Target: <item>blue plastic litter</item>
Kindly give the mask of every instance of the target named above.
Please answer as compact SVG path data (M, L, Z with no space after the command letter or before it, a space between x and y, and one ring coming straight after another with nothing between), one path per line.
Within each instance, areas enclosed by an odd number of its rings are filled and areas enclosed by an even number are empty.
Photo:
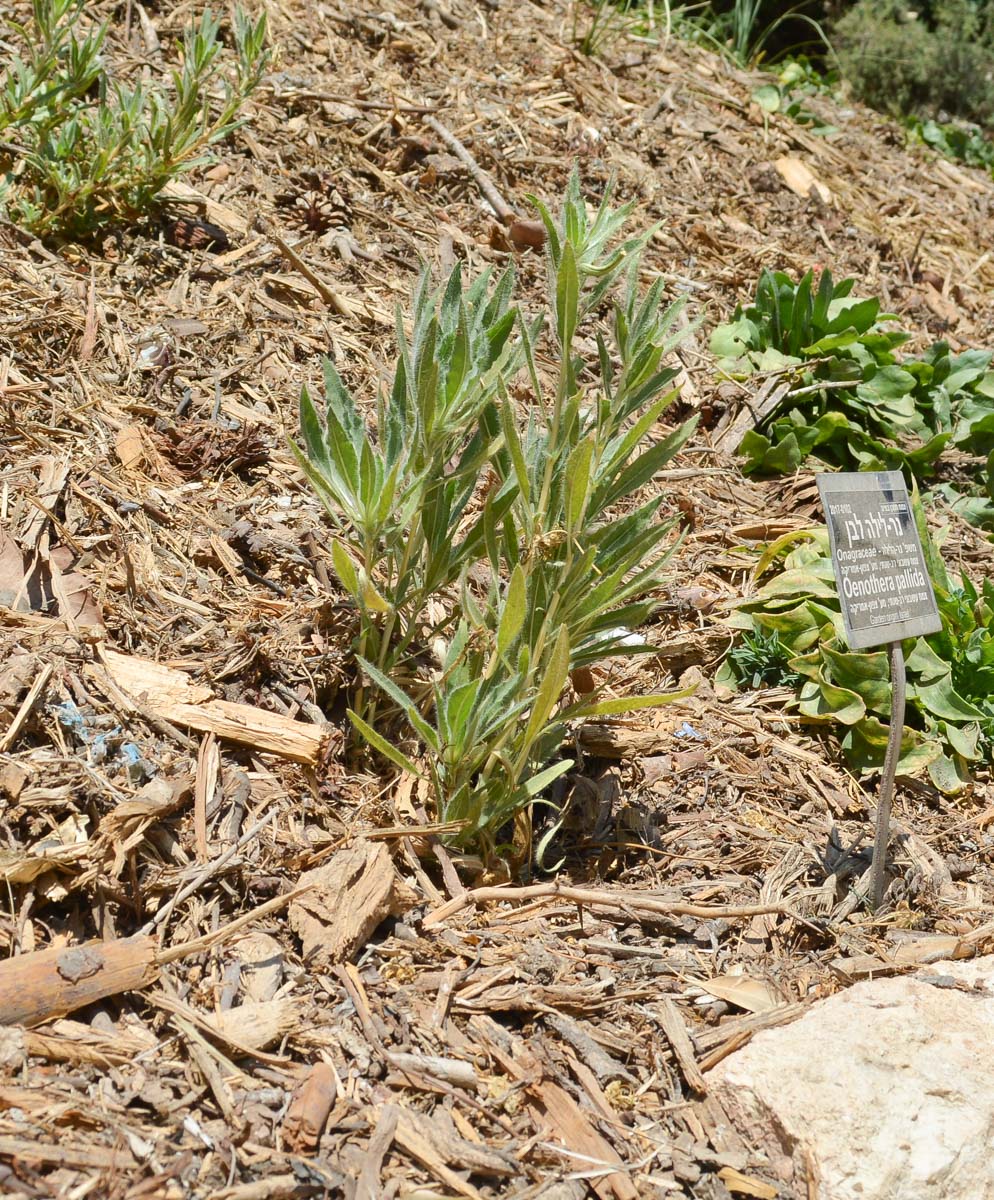
M695 730L688 722L684 721L679 729L675 731L675 736L679 738L687 738L702 741L707 741L707 736Z
M116 759L134 783L153 777L155 769L142 755L139 747L133 742L119 740L124 736L120 725L110 730L96 730L91 727L92 717L78 707L72 699L67 699L53 709L54 714L61 725L70 731L87 749L89 761L93 764L101 764Z

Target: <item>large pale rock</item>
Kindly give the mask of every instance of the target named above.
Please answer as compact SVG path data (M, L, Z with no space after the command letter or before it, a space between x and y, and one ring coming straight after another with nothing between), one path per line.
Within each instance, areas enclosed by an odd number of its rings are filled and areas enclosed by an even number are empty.
M767 1152L793 1195L806 1198L812 1177L820 1200L994 1200L994 956L967 961L941 962L922 969L915 976L863 982L817 1005L793 1024L759 1033L745 1048L729 1056L705 1078L746 1141Z

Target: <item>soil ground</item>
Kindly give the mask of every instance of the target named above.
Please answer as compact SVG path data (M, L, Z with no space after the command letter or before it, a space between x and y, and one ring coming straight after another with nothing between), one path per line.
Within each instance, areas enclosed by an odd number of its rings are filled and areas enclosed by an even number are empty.
M874 784L846 773L834 742L802 729L777 690L718 697L710 681L728 641L720 617L750 586L756 548L783 531L821 521L812 475L750 482L715 445L751 390L717 384L706 336L752 289L763 266L799 274L818 264L882 300L921 341L990 347L994 333L993 182L905 144L900 128L866 111L809 100L838 130L825 138L749 102L760 77L676 39L611 38L593 59L572 47L573 9L561 2L438 0L370 6L266 0L278 60L248 108L250 122L184 183L195 195L160 228L123 229L93 248L48 248L5 229L0 239L0 771L5 897L0 943L23 970L0 980L5 1007L26 999L26 1013L0 1036L0 1193L12 1197L474 1197L815 1197L818 1185L796 1163L739 1137L707 1091L706 1069L754 1034L893 961L981 951L991 935L991 790L985 778L953 801L912 780L898 787L893 865L902 885L881 920L852 903L849 878L864 867ZM509 881L439 843L417 793L373 762L345 754L353 624L330 563L327 523L288 451L302 385L319 394L323 355L370 404L392 363L394 306L406 305L422 265L516 266L522 303L538 307L545 279L541 253L513 248L471 173L427 117L456 136L514 211L530 217L529 192L555 208L574 162L593 202L613 178L638 228L658 223L645 262L703 323L680 348L682 395L672 417L701 411L700 433L657 483L683 532L650 658L610 676L616 692L698 683L694 696L655 715L579 732L556 874L517 875L502 902L465 892ZM61 1019L59 999L41 1007L28 954L126 938L120 988ZM181 31L191 4L119 7L111 49L122 64L156 60ZM339 873L339 907L285 908L305 873L332 864ZM949 562L985 570L990 543L945 513ZM784 159L804 163L823 188L803 197L786 186ZM59 960L57 983L101 976L85 956ZM216 225L225 235L197 248L179 214Z

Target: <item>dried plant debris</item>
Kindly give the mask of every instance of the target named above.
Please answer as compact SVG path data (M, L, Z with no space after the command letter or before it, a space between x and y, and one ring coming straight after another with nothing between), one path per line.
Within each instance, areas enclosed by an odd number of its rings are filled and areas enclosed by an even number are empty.
M994 923L994 796L987 762L951 800L920 780L899 781L886 913L874 920L860 897L875 792L847 771L837 739L814 740L775 678L734 693L714 677L730 641L727 612L758 589L752 575L762 547L821 520L811 474L772 481L745 476L721 444L778 385L761 377L719 379L707 347L712 330L750 300L762 270L853 278L910 332L909 356L944 337L953 355L994 346L994 262L986 255L994 188L987 174L904 150L878 116L824 105L835 132L822 136L751 101L762 78L671 35L660 48L622 30L601 59L575 53L569 4L266 4L274 57L244 106L247 120L164 192L166 227L120 221L103 244L44 243L0 227L0 734L0 944L0 1192L5 1196L237 1199L326 1196L810 1198L817 1181L785 1182L784 1165L721 1108L709 1072L739 1047L871 975L896 975L989 951ZM434 280L515 266L515 298L527 318L542 307L549 236L527 197L559 210L573 163L595 207L611 178L647 242L642 285L660 275L664 302L686 301L669 429L698 415L698 431L640 493L681 529L642 658L611 657L572 673L565 696L686 693L668 708L602 716L570 731L570 767L488 861L437 818L413 734L390 743L414 773L356 749L347 711L355 708L362 620L328 521L290 452L301 388L320 396L323 357L330 359L368 429L397 357L396 327L426 263ZM100 1L85 16L109 22L102 55L114 77L132 78L135 62L166 79L190 12L173 1L116 6ZM980 579L990 558L987 536L938 504L931 513L949 566ZM411 656L405 694L427 696L440 665L431 645ZM524 416L535 402L535 380L522 375L508 392ZM435 624L461 599L458 576L439 592ZM543 390L555 381L541 345L533 366ZM576 356L598 363L596 321ZM483 571L464 581L471 602L491 586ZM471 521L486 502L486 483L465 502Z

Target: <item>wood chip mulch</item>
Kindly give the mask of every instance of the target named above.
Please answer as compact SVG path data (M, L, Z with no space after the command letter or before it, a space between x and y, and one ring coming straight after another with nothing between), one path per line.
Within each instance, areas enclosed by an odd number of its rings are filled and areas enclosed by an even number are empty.
M712 681L728 639L720 618L750 587L756 546L820 519L812 477L751 482L715 447L749 395L718 387L706 348L709 329L749 296L763 266L799 273L819 263L897 313L919 341L985 347L994 337L993 181L903 144L899 129L873 114L815 99L839 131L825 138L749 103L760 78L684 42L615 38L593 59L571 46L573 9L561 0L386 0L375 6L265 0L278 59L217 161L176 183L164 225L120 230L95 248L47 248L7 228L0 235L0 864L6 900L0 922L0 1193L7 1197L130 1200L429 1197L814 1197L736 1133L708 1090L708 1069L755 1034L865 976L988 949L994 929L993 794L987 775L954 801L912 782L898 789L895 902L880 921L857 905L850 882L866 866L874 790L844 771L837 745L800 726L777 689L728 697ZM682 411L702 410L702 431L658 482L683 530L651 660L614 670L615 690L697 684L692 695L651 715L577 730L577 762L545 870L503 877L448 849L418 790L345 751L353 616L334 580L324 517L288 450L301 385L319 393L323 355L370 404L392 363L395 305L405 304L422 266L516 264L523 303L541 304L544 264L528 241L529 192L556 206L574 161L592 199L612 180L642 227L658 222L645 262L704 322L681 347ZM110 52L131 63L145 54L145 23L169 47L189 17L189 4L158 3L110 35ZM952 523L946 554L983 574L990 543L941 513ZM798 160L821 185L805 197L790 189ZM481 188L481 171L508 208L501 221Z

